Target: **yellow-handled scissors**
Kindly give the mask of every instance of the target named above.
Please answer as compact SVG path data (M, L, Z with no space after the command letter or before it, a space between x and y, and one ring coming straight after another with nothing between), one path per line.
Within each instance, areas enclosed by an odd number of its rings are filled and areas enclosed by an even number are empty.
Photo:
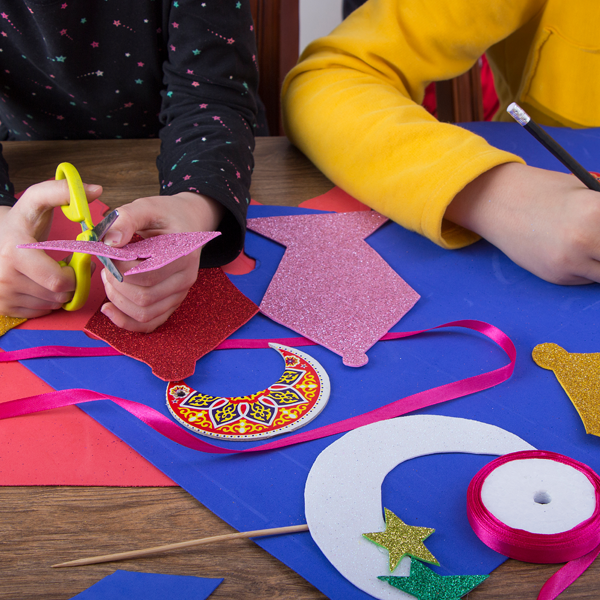
M65 162L58 165L56 172L56 180L66 179L70 194L70 204L61 207L63 212L68 219L81 224L82 232L75 238L79 241L101 241L118 216L118 211L113 211L96 226L93 224L86 195L81 178L74 166ZM69 266L74 269L76 280L76 288L72 300L63 305L64 310L73 311L80 309L85 303L89 295L91 282L91 255L81 253L73 253L72 257L68 264L61 260L59 264L63 266ZM120 282L124 279L110 259L103 257L98 257L104 265Z

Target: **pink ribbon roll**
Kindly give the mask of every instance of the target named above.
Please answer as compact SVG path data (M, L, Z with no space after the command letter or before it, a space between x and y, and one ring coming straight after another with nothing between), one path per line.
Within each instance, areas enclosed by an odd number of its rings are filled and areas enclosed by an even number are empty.
M538 595L538 600L553 600L584 572L600 552L600 478L589 466L570 458L556 453L545 451L532 450L508 454L490 462L474 476L469 486L467 494L467 513L468 519L475 533L487 546L504 555L521 561L533 563L568 563L548 580ZM591 515L567 530L556 533L538 533L510 526L492 514L481 494L487 479L501 467L515 461L523 461L532 459L539 459L563 464L584 475L592 486L595 499L595 506ZM546 500L534 500L540 504L549 504L553 501L549 495ZM538 493L543 497L544 491Z

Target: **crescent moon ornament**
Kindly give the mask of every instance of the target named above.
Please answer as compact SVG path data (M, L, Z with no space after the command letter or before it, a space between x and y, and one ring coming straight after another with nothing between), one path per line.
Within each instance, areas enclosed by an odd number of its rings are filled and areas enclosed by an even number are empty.
M414 597L378 579L387 569L387 558L374 544L363 537L364 532L383 531L386 525L383 518L381 486L387 474L399 464L412 458L439 453L464 453L501 455L522 450L530 450L534 448L517 436L498 427L472 420L431 415L401 417L379 422L351 431L327 447L317 458L308 476L305 491L305 513L312 538L335 568L349 581L365 592L381 600L415 599ZM393 574L400 576L409 576L411 559L405 556Z
M240 397L223 397L204 394L191 388L181 381L168 383L166 394L166 401L170 412L181 424L199 434L223 440L244 441L266 438L292 431L307 424L323 410L330 396L330 379L320 363L307 354L296 349L270 342L270 347L279 352L285 362L285 369L277 381L264 390Z

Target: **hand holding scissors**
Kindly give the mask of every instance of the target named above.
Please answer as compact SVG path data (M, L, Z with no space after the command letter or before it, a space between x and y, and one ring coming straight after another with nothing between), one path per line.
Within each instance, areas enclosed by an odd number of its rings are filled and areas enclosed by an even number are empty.
M0 206L0 314L23 318L31 318L43 316L71 301L76 285L75 274L72 269L61 268L58 262L43 251L26 253L16 247L21 244L33 243L47 239L52 222L54 208L69 204L70 194L67 181L63 179L46 181L33 185L26 189L14 206ZM84 192L90 202L102 194L102 186L83 184Z

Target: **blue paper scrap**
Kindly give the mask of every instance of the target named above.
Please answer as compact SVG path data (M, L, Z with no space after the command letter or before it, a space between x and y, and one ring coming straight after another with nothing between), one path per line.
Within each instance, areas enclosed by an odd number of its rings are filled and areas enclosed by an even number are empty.
M205 600L219 586L223 579L135 572L118 570L72 598L79 600L163 600L167 598L171 600Z

